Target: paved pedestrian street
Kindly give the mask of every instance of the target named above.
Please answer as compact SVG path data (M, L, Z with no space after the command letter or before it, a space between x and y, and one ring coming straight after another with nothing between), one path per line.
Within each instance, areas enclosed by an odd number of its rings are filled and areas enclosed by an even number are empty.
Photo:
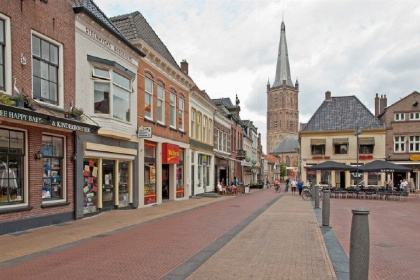
M311 203L303 200L298 196L278 194L271 189L254 190L249 194L213 198L191 199L183 201L170 201L158 206L124 211L112 211L103 213L97 216L60 225L31 230L27 232L0 236L0 249L1 253L0 274L2 279L169 279L252 279L336 279L322 237Z
M352 215L351 210L357 208L370 209L370 214L368 215L370 235L370 261L369 280L379 280L410 279L415 280L420 279L420 267L419 263L420 249L420 221L419 217L420 209L420 200L417 195L413 195L406 201L395 201L348 199L331 199L331 217L330 224L347 255L349 255L350 241L350 235Z

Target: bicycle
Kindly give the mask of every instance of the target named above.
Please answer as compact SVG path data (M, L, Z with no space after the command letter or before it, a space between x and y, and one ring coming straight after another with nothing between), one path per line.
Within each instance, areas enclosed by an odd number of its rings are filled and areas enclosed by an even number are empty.
M304 189L303 187L302 194L302 199L307 200L311 200L312 198L312 193L310 189L311 188L306 187ZM321 187L319 189L319 199L322 200L323 198L323 191Z

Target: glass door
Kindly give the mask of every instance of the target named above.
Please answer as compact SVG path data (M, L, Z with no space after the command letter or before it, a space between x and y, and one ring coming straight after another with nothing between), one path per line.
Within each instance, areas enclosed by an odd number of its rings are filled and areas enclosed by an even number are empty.
M113 208L114 204L114 195L115 190L114 185L114 168L115 164L114 161L108 160L103 160L102 165L103 174L102 175L102 180L103 184L102 189L102 197L103 209L109 209Z

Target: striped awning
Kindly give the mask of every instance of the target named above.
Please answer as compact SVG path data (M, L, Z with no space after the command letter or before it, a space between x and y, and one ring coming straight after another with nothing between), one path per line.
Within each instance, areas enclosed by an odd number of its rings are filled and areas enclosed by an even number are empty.
M348 138L337 138L333 139L333 144L335 145L348 144Z
M326 143L326 139L311 139L311 145L325 145Z
M362 137L364 138L359 138L359 145L373 145L375 144L374 137Z

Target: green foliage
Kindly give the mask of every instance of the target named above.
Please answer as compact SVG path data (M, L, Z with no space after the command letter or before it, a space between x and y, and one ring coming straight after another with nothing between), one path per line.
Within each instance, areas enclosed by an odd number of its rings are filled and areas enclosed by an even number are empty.
M10 106L13 106L17 103L11 99L10 96L6 95L0 94L0 104L2 104Z

